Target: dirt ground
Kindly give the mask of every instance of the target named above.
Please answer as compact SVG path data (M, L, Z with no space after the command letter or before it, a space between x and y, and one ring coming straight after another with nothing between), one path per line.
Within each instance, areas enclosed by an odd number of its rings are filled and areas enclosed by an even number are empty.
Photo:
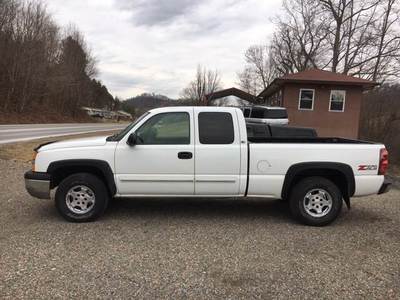
M300 225L292 220L285 202L259 199L208 199L117 199L112 202L105 215L97 222L82 224L67 223L57 214L53 201L35 199L29 196L24 189L23 174L31 166L27 163L9 160L0 160L0 186L0 299L90 298L185 299L358 299L363 298L400 299L400 190L394 190L384 195L353 199L351 211L344 208L338 220L330 226L319 228Z
M57 213L52 200L37 200L28 195L24 187L23 175L30 167L32 149L39 144L59 138L55 138L0 146L0 254L0 299L68 298L209 299L254 299L276 298L316 299L361 298L400 299L400 190L395 189L384 195L353 199L350 212L344 207L340 218L330 226L319 228L303 226L292 220L286 202L260 199L114 199L103 218L94 223L80 224L67 223ZM102 132L68 137L61 139L110 134Z

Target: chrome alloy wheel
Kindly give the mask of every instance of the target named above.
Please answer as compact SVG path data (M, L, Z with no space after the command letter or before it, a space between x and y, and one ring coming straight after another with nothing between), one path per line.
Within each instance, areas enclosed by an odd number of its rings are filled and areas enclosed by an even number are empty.
M319 189L314 189L308 192L305 196L303 200L303 206L305 210L310 216L319 218L325 216L329 213L332 208L333 203L331 195L327 191L317 188Z
M95 202L95 195L93 191L89 187L82 185L78 185L73 187L67 192L65 200L68 208L71 212L78 214L84 214L88 212L93 209Z

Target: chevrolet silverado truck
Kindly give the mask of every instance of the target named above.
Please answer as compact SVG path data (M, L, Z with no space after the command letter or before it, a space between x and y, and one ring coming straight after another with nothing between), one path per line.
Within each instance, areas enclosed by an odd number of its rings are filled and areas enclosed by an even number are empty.
M305 224L319 226L328 224L338 218L344 201L350 208L350 198L385 193L391 184L384 177L388 164L388 153L382 144L339 138L309 137L284 137L271 134L248 136L245 119L240 109L229 107L169 107L151 110L117 134L107 137L97 137L57 142L42 145L35 149L32 170L25 174L26 189L33 197L49 199L54 194L56 209L67 221L82 222L95 220L104 213L110 200L115 197L219 197L258 197L287 200L292 215Z

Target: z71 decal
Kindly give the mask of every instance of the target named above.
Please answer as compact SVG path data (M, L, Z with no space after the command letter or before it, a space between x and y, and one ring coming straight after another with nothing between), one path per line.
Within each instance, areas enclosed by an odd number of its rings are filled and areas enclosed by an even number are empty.
M377 170L377 165L359 165L358 167L358 171L370 171Z

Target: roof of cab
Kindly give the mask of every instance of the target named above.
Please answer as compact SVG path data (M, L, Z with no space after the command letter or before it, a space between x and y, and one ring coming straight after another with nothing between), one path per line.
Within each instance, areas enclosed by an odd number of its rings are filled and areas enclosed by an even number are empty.
M202 110L209 111L222 111L231 110L233 111L240 110L239 108L235 107L214 106L168 106L166 107L162 107L149 110L149 112L153 113L170 112L186 110L201 107Z
M260 108L264 109L279 110L286 110L286 108L285 107L271 106L253 105L255 106L245 106L242 108Z

